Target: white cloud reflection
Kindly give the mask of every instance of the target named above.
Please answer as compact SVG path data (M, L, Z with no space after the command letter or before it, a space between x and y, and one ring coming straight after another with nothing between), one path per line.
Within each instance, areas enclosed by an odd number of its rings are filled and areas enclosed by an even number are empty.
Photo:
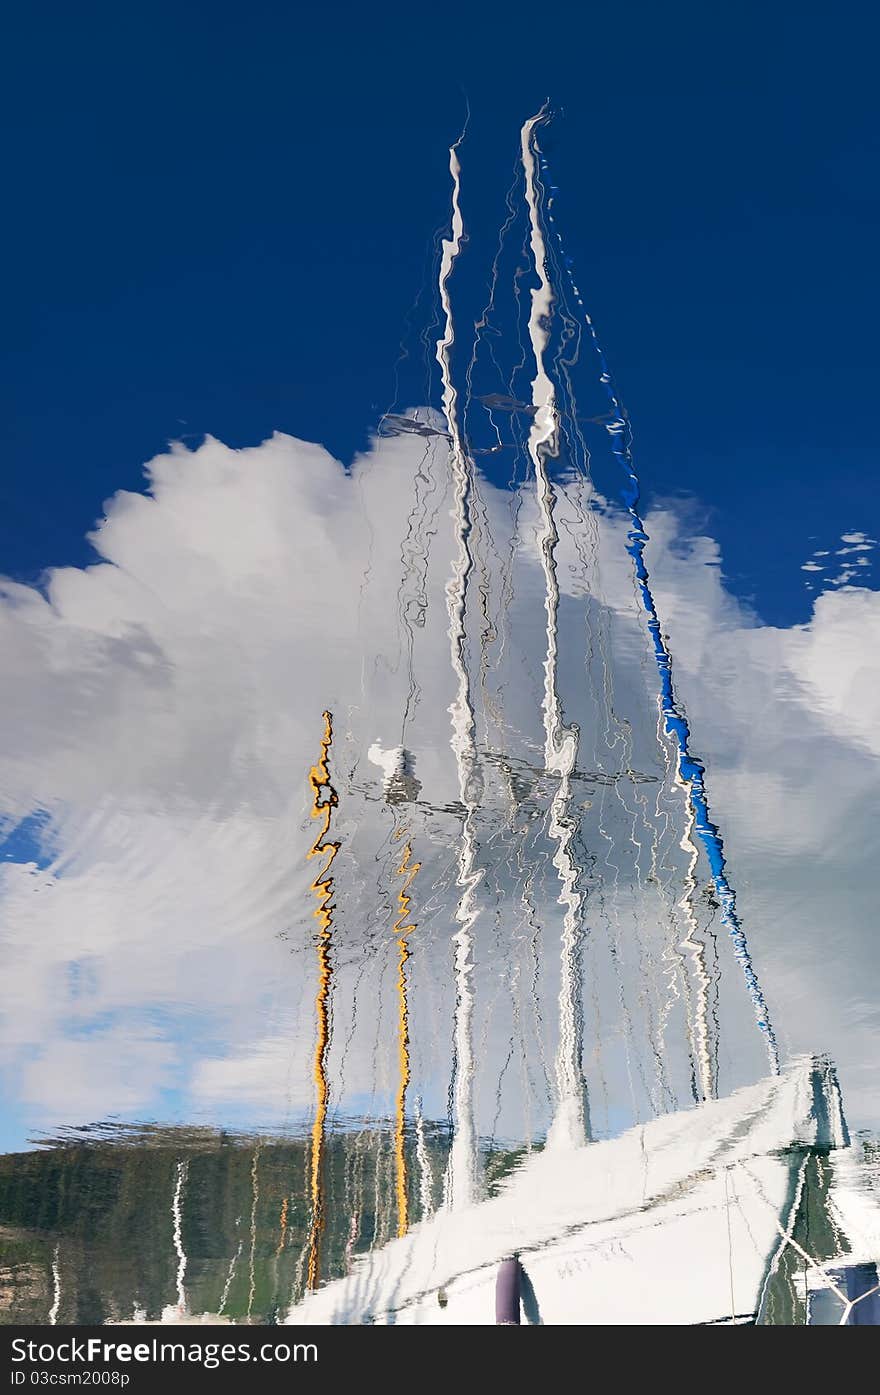
M455 552L444 440L381 439L349 474L321 448L278 435L256 448L236 452L211 439L192 453L177 446L149 464L150 495L117 494L94 537L98 564L50 572L44 593L9 582L2 587L2 813L9 831L36 810L50 814L45 857L35 857L14 831L0 872L0 923L6 967L0 1040L11 1135L114 1115L267 1124L303 1122L311 1110L315 988L307 772L317 756L323 709L335 712L332 770L340 796L333 1036L328 1065L334 1109L387 1112L397 1081L393 937L401 829L418 857L410 1007L413 1093L424 1095L426 1113L445 1116L452 1033L451 946L459 817L448 708L455 695L444 590ZM880 1106L872 1067L880 1041L871 831L876 827L880 744L880 594L849 587L818 597L810 624L783 630L763 626L725 590L715 542L687 535L670 507L648 518L650 565L697 751L705 757L742 915L784 1052L828 1049L838 1062L851 1122L877 1122ZM655 675L633 589L622 515L601 506L590 514L599 542L585 558L584 484L571 484L559 499L560 690L567 717L581 726L579 765L607 777L575 783L587 899L585 1059L594 1129L616 1131L636 1113L687 1102L686 972L679 970L664 917L683 894L682 809L656 738ZM481 482L469 619L469 657L486 778L475 973L478 1127L517 1137L546 1127L550 1111L561 912L545 822L551 791L543 766L544 607L534 493L516 495ZM762 1072L763 1051L732 955L720 942L721 1089ZM388 805L372 748L412 752L420 804ZM624 763L653 782L607 781Z

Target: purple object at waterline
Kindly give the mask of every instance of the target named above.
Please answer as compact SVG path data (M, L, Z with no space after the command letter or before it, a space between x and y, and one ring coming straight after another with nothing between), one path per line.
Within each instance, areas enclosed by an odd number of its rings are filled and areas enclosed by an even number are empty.
M515 1256L501 1261L496 1281L495 1303L496 1315L495 1319L496 1325L520 1325L520 1306L521 1272L519 1261Z

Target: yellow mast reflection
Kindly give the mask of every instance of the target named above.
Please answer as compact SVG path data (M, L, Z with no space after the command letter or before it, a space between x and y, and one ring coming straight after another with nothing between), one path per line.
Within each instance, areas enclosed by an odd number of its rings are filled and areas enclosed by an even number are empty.
M309 784L313 794L312 819L321 819L322 825L307 858L327 857L323 867L313 881L310 889L319 902L313 913L319 926L316 944L318 960L318 990L316 998L317 1034L313 1071L316 1088L316 1110L312 1133L310 1182L312 1215L307 1274L308 1288L316 1290L320 1281L320 1243L325 1221L323 1187L325 1129L328 1099L328 1089L325 1060L329 1037L329 1015L332 974L333 882L330 870L341 844L328 839L333 809L338 806L338 796L330 781L328 759L333 737L332 714L327 710L323 713L324 729L319 760L309 771Z
M418 927L409 920L411 905L409 890L420 869L420 863L412 861L412 847L409 840L404 847L401 863L396 873L405 879L398 893L399 911L394 927L398 950L398 1039L399 1083L396 1102L395 1141L396 1183L398 1222L398 1236L405 1235L408 1225L407 1169L405 1151L405 1118L406 1094L410 1079L409 1033L406 964L410 956L408 935ZM404 835L401 829L395 837Z
M288 1198L285 1196L282 1201L279 1220L280 1234L279 1242L276 1251L276 1258L280 1257L287 1241L288 1227Z

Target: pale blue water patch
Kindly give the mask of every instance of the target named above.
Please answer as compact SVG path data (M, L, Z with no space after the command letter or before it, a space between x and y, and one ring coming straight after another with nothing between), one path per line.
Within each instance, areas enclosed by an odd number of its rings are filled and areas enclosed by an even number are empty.
M53 827L53 817L47 810L36 810L15 824L0 841L0 862L35 865L39 870L44 870L52 864L58 848L57 836Z

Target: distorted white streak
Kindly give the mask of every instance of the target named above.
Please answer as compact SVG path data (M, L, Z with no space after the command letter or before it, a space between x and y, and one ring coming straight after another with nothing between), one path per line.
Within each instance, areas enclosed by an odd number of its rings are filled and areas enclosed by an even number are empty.
M60 1246L56 1244L53 1255L52 1269L53 1291L53 1302L48 1317L48 1325L56 1325L60 1309L61 1295L61 1280L59 1259L60 1255Z
M578 728L564 725L558 686L558 616L560 595L555 556L559 538L553 515L554 495L546 467L547 457L556 454L558 427L554 387L545 367L544 357L549 338L548 325L554 299L546 267L546 251L540 222L533 141L535 127L542 118L541 112L524 123L521 133L521 147L530 224L530 244L539 286L532 289L528 331L537 371L532 382L532 404L535 408L526 445L535 473L541 528L538 541L544 579L547 642L543 706L545 738L545 767L560 777L551 802L549 830L557 845L553 860L562 884L559 900L564 906L561 952L561 980L559 1000L559 1044L556 1063L557 1107L547 1142L580 1146L587 1137L579 1021L581 992L578 953L581 895L577 888L578 872L570 849L576 826L570 812L571 778L578 752Z
M453 1092L453 1136L447 1175L446 1200L453 1209L472 1204L476 1193L476 1142L474 1118L473 993L473 927L478 914L473 897L481 876L475 869L476 847L475 815L480 796L476 756L475 723L469 675L465 659L467 584L472 565L469 543L471 481L472 467L464 451L451 365L451 350L456 336L448 283L461 247L464 229L460 203L460 164L456 153L458 142L450 148L450 172L452 180L452 237L443 241L438 283L445 330L436 345L436 358L441 370L443 410L450 438L454 504L452 512L457 548L452 574L446 586L451 661L458 692L449 708L452 724L451 745L456 764L460 798L465 811L458 857L457 885L462 889L454 916L459 928L453 937L456 1002L454 1033L455 1073Z
M238 1247L231 1260L222 1292L220 1302L218 1309L218 1316L223 1314L233 1279L238 1260L241 1254L243 1246L243 1240L239 1239Z
M699 931L693 900L697 885L696 870L700 851L692 839L695 817L691 802L686 800L686 827L679 846L688 855L689 861L685 877L685 893L679 903L688 927L687 935L681 942L681 946L690 952L696 984L696 1001L694 1030L694 1053L698 1064L703 1100L714 1098L715 1093L710 1052L709 1011L710 977L706 968L705 945L698 939ZM684 788L677 773L675 783Z
M187 1258L182 1241L182 1222L181 1199L188 1168L188 1162L177 1162L174 1194L172 1204L173 1238L174 1246L178 1261L176 1275L177 1304L181 1312L185 1312L186 1300L184 1282L187 1265Z
M349 1227L344 1254L345 1256L345 1273L350 1274L352 1270L354 1247L359 1234L360 1224L360 1215L358 1211L354 1211L350 1218Z
M427 1146L421 1100L417 1100L415 1111L416 1141L416 1154L419 1171L419 1183L420 1215L423 1220L428 1219L434 1211L433 1191L434 1177Z
M696 1073L692 994L690 981L680 944L676 943L677 929L674 913L670 908L670 936L663 952L663 962L669 964L666 997L660 1011L658 1025L658 1046L662 1058L666 1051L666 1028L674 1002L680 999L683 1006L692 1068ZM662 876L661 840L664 846L672 823L668 807L663 806L662 794L673 778L673 764L670 746L664 735L662 704L657 701L656 742L664 763L665 775L662 785L658 786L654 812L656 823L652 839L652 855L649 878L656 885L665 911L667 904L667 887ZM691 906L696 881L688 893ZM662 834L658 828L662 817Z
M248 1320L251 1317L255 1295L256 1281L256 1219L259 1196L258 1173L258 1164L260 1148L258 1144L254 1152L251 1171L252 1185L252 1200L250 1234L249 1276L249 1291L247 1313Z

